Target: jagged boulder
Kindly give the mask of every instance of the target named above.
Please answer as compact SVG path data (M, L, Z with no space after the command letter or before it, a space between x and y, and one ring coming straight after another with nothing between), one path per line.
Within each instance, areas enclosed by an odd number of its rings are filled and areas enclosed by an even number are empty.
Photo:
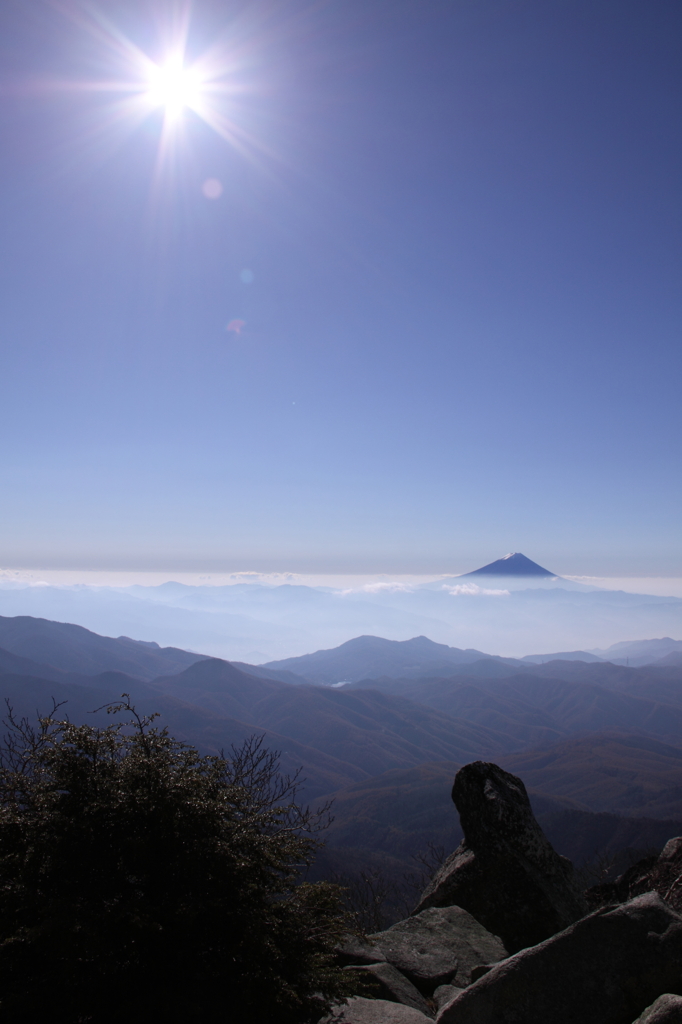
M555 853L534 817L523 781L494 764L479 761L464 766L455 777L452 796L460 816L465 839L443 865L425 891L414 913L418 914L427 908L456 905L466 910L492 933L499 936L510 953L537 944L584 916L589 909L574 880L571 862Z
M675 910L682 911L682 837L676 837L669 840L659 856L646 857L633 865L612 883L605 883L592 887L586 894L588 902L595 907L606 903L624 902L639 894L650 891L657 891Z
M662 876L665 873L667 881L672 885L679 878L682 873L682 836L672 838L667 842L658 859L658 869Z
M323 1019L319 1024L433 1024L431 1019L413 1008L393 1002L379 999L369 999L362 997L352 997L343 1004L339 1005L332 1013Z
M406 976L388 962L379 963L346 967L345 970L355 972L364 979L364 992L377 998L409 1006L429 1017L436 1016L424 997Z
M682 992L682 917L665 904L656 893L648 893L619 906L602 908L537 946L523 950L499 964L443 1007L437 1018L437 1024L549 1024L629 1024L662 994Z
M682 1024L682 997L667 993L662 995L638 1017L634 1024Z
M401 921L382 932L372 934L369 938L374 947L379 949L386 960L409 978L419 989L430 995L438 986L449 983L462 987L470 984L472 971L478 966L495 963L507 956L508 952L498 937L490 933L468 912L457 906L440 908L429 908L414 916Z
M447 1003L452 1001L456 996L460 994L463 989L452 985L440 985L434 992L432 998L439 1012Z

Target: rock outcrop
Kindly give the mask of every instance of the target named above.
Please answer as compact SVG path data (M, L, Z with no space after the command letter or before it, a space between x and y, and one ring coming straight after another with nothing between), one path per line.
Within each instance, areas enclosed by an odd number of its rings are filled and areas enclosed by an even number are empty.
M415 911L417 915L427 908L457 906L466 910L490 932L499 937L510 952L536 945L584 916L589 909L574 880L571 863L556 853L535 820L523 781L494 764L479 761L464 766L456 775L452 796L460 816L465 839L443 865L425 891Z
M472 971L478 966L493 964L507 957L508 953L499 938L489 932L468 912L457 906L442 908L429 908L414 916L399 922L383 932L371 934L369 940L388 962L401 971L418 988L430 996L439 985L448 984L463 987L470 984Z
M369 999L362 997L353 997L335 1009L333 1013L323 1019L319 1024L433 1024L431 1019L413 1008L396 1003L379 999Z
M641 860L632 866L614 882L593 886L586 894L589 903L595 907L610 902L624 902L637 895L651 891L657 891L675 910L682 911L682 837L676 837L669 840L659 856L653 856Z
M412 916L366 938L350 937L338 951L340 961L364 979L363 995L348 999L326 1019L326 1024L424 1024L435 1017L438 1024L682 1024L682 837L671 839L658 857L645 858L613 883L592 888L593 913L577 888L570 863L555 853L534 818L523 782L492 763L474 762L457 772L452 796L459 811L465 839L435 877Z
M637 1018L633 1024L682 1024L682 997L671 994L663 994Z
M347 971L354 971L363 978L366 993L376 998L398 1003L412 1008L429 1017L434 1017L435 1013L424 997L406 976L391 964L386 962L348 967Z
M446 1004L450 1002L464 990L452 985L441 985L435 991L432 998L439 1012Z
M523 950L499 964L443 1007L437 1018L437 1024L574 1024L629 1024L662 994L682 990L682 919L654 893L648 893L619 906L599 910L538 945Z
M385 962L385 957L377 945L369 940L358 935L348 935L342 944L337 947L336 952L340 961L344 965L365 965Z

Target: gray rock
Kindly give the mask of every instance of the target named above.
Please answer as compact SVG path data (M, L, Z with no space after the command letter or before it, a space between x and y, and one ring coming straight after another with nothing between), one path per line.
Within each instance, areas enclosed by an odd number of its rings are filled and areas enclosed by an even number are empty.
M498 937L489 933L472 915L458 906L440 908L429 908L415 916L399 922L383 932L373 934L369 938L381 951L386 960L405 974L419 988L430 995L438 985L452 983L462 988L471 983L471 971L479 965L495 963L507 956L507 951Z
M439 1010L456 996L461 993L464 989L451 985L440 985L434 992L432 997L438 1010Z
M660 862L682 862L682 837L672 837L666 844L659 857Z
M490 932L499 936L511 952L536 944L563 929L586 914L588 907L577 887L570 862L556 853L535 820L523 782L494 764L478 761L465 766L456 774L452 795L460 816L465 839L443 865L423 894L415 914L428 907L459 906L470 912Z
M342 944L336 947L336 953L342 964L354 965L359 964L371 964L385 961L385 957L379 948L373 943L364 938L354 935L347 935Z
M638 1017L634 1024L682 1024L682 997L668 993L661 996Z
M409 1006L430 1017L435 1016L426 1000L412 983L399 971L389 963L385 962L362 966L345 967L345 970L356 972L364 978L369 987L371 995L381 999L400 1003Z
M682 986L682 919L654 893L648 893L619 906L601 909L533 948L525 949L495 966L484 976L443 1007L437 1018L437 1024L547 1024L629 1024L661 994L673 992Z
M584 894L591 910L610 904L624 903L635 896L651 891L656 891L651 874L659 858L655 855L643 859L632 865L613 882L601 883L590 888Z
M362 997L352 997L343 1004L339 1006L319 1024L432 1024L431 1019L414 1009L391 1001L369 999Z
M682 911L682 837L674 837L667 842L660 855L642 859L611 883L603 883L588 890L586 894L589 903L595 907L608 903L623 902L645 892L656 891L678 912Z

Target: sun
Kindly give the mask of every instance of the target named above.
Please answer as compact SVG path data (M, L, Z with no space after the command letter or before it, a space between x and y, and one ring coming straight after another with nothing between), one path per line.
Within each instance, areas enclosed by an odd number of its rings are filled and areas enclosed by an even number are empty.
M155 112L161 112L158 149L157 172L191 143L190 133L185 131L186 115L191 113L245 157L253 161L269 151L244 123L248 112L244 97L257 91L251 80L247 56L231 36L215 40L208 49L196 54L188 44L190 21L190 0L178 0L168 7L175 12L166 25L161 25L160 47L152 58L92 4L74 0L68 16L95 41L98 58L105 73L99 78L47 83L47 89L71 89L75 92L111 93L111 97L93 132L93 142L109 132L132 132Z
M202 81L197 72L184 66L182 56L174 55L165 60L163 64L150 66L148 73L149 85L146 97L154 107L163 107L167 117L177 118L185 108L196 109L200 102L202 91Z

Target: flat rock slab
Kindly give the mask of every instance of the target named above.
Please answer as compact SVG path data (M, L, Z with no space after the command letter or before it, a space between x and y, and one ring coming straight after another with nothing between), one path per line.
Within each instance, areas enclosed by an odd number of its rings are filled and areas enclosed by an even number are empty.
M488 973L443 1007L437 1018L438 1024L549 1024L629 1024L662 994L682 987L682 918L666 905L656 893L648 893L619 906L602 908L537 946L523 950L492 968Z
M337 1008L319 1024L432 1024L431 1019L413 1008L393 1002L379 999L369 999L362 997L353 997Z
M370 941L378 947L386 960L407 976L417 987L430 994L437 986L450 983L462 988L470 984L472 970L479 965L496 963L508 956L507 951L499 938L489 932L468 912L457 906L429 908L412 917L397 923L387 930L369 936Z
M667 993L662 995L638 1017L634 1024L682 1024L682 997Z
M376 944L356 935L348 935L336 949L336 953L343 964L353 965L358 964L371 964L385 961L384 955Z
M402 973L389 963L385 962L368 965L345 967L346 971L354 971L363 976L369 987L369 994L381 999L396 1002L410 1007L430 1017L436 1016L426 1000L414 985Z

